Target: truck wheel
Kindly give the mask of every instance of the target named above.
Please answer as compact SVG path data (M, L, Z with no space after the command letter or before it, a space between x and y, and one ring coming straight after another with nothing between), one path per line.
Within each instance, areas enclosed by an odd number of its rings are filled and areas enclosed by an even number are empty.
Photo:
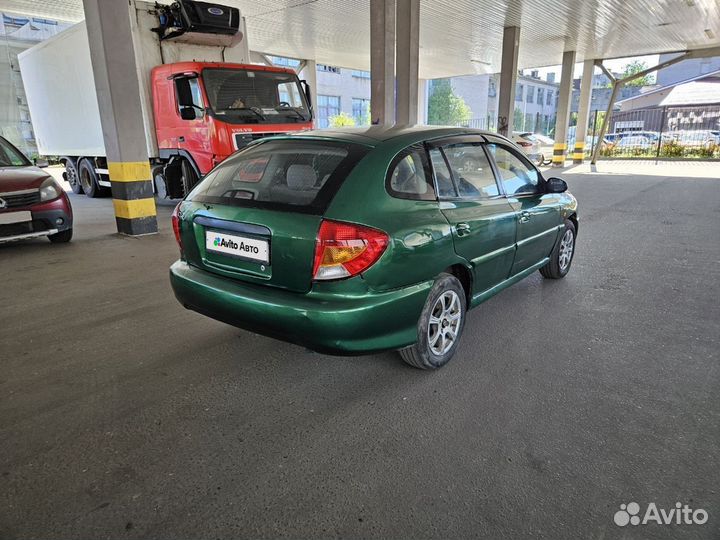
M155 194L158 199L167 199L168 197L166 182L162 166L157 166L152 169L152 174Z
M105 195L106 191L98 183L98 176L91 161L87 159L82 159L79 164L78 171L79 182L85 194L91 198L96 198Z
M405 362L414 367L422 369L437 369L447 364L455 353L465 323L466 307L465 293L461 282L453 275L442 273L436 280L429 294L418 322L418 341L413 345L399 351L400 355Z
M197 183L199 179L192 166L186 159L183 159L181 165L182 174L183 192L183 196L187 195Z
M78 194L83 194L83 189L79 181L78 172L76 165L71 159L65 160L65 172L64 176L65 180L69 183L73 193Z

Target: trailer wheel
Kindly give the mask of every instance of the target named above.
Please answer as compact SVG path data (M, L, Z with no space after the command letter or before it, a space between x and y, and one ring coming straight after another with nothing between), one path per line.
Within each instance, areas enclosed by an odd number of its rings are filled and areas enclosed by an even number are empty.
M83 194L83 189L79 181L78 172L76 165L70 158L65 161L65 170L64 179L69 183L73 193L78 194Z
M79 163L78 172L79 182L85 194L91 198L95 198L103 196L107 194L107 190L98 184L99 179L92 162L87 159L82 159Z

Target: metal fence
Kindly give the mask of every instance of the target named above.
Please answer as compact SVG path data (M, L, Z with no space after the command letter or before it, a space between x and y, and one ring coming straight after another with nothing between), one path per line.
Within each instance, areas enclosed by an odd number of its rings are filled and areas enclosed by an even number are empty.
M704 106L700 107L664 107L627 111L614 111L608 124L607 132L602 141L598 141L602 113L593 113L590 120L591 142L587 151L591 151L595 144L601 143L600 156L608 158L675 159L720 159L720 106Z

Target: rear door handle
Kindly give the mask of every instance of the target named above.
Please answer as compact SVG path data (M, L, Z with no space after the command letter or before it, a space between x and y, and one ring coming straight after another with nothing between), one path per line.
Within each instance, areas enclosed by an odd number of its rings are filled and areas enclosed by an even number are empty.
M470 228L469 224L465 223L460 223L456 225L456 229L458 236L462 236L470 232Z
M525 211L524 211L520 213L520 215L519 219L520 223L525 223L529 222L531 216L529 212Z

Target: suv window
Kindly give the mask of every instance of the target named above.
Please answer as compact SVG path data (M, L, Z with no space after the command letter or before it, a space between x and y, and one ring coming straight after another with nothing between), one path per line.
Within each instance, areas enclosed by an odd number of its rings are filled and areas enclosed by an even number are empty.
M403 198L425 200L436 200L434 189L431 177L428 173L427 160L423 146L415 145L403 151L394 158L390 166L386 185L390 194L396 197Z
M453 175L459 196L465 198L485 198L499 196L499 191L491 165L481 143L458 143L443 147L443 151L446 157Z
M516 195L533 194L540 192L540 181L538 173L532 166L528 165L517 155L505 147L494 144L489 144L488 149L493 156L498 169L505 192L508 196Z

